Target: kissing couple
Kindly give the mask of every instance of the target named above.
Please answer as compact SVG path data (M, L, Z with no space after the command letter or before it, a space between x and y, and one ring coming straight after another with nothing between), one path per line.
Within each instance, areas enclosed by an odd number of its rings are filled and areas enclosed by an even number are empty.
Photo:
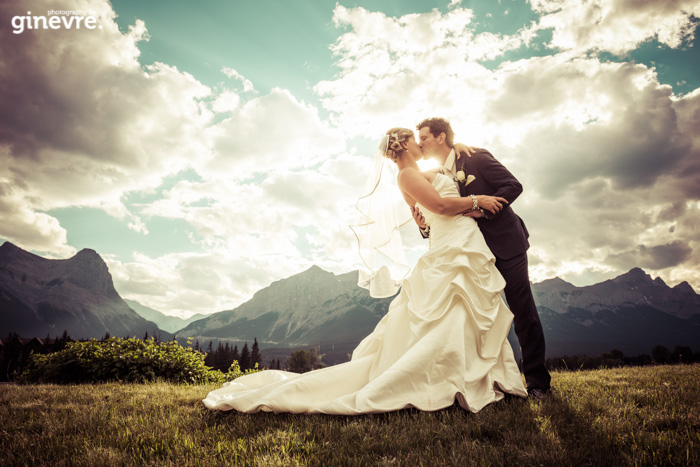
M372 170L357 206L364 219L353 227L366 270L360 272L359 285L369 289L373 297L386 297L398 293L372 333L361 341L348 362L300 374L278 370L266 370L238 378L209 393L203 402L210 409L250 412L261 411L350 415L387 412L408 408L434 412L457 403L474 413L508 395L541 398L550 392L550 376L545 366L545 338L529 284L527 254L529 232L510 206L523 190L517 179L487 151L453 143L454 134L448 121L433 117L417 124L418 141L410 128L391 128L378 145ZM413 217L429 246L409 275L398 229ZM522 352L523 380L507 336L513 321ZM425 156L435 158L441 165L440 169L422 172L416 163ZM504 291L510 309L501 297Z

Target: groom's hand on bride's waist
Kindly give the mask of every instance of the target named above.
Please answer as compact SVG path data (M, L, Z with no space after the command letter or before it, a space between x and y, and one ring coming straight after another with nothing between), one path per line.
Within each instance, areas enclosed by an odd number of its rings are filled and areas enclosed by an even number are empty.
M425 230L427 226L426 225L424 217L420 211L420 209L414 206L411 206L411 210L413 217L414 220L419 227L420 229Z
M495 215L501 211L508 203L508 202L505 198L497 196L481 195L476 195L478 207L487 211Z

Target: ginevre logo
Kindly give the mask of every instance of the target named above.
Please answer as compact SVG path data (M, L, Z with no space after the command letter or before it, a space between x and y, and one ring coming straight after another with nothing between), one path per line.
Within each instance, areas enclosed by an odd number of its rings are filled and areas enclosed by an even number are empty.
M79 29L83 28L88 29L102 29L102 25L97 25L97 20L92 11L51 10L50 10L49 9L46 16L34 16L28 11L26 16L14 16L11 22L14 34L21 34L27 29Z

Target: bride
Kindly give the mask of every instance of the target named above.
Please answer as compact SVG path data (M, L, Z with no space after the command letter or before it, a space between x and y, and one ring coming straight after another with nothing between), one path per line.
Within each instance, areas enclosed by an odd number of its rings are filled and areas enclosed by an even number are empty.
M522 397L528 397L507 337L513 316L501 298L505 283L495 266L495 261L473 217L480 217L483 207L495 213L506 200L496 197L462 198L452 177L436 172L421 172L417 164L423 155L411 129L395 128L388 131L379 146L374 171L368 182L367 222L354 229L363 252L363 243L384 236L379 245L370 247L376 255L362 255L371 273L360 273L360 284L370 289L373 296L389 296L401 289L376 327L355 349L349 362L301 374L275 370L268 370L240 377L209 393L203 402L210 409L250 412L263 411L300 413L353 414L388 412L412 407L429 412L452 406L456 400L465 409L476 413L488 404L502 399L506 393ZM411 275L399 282L391 277L402 257L391 240L400 224L379 187L387 187L386 178L381 175L385 163L393 161L398 169L398 186L406 203L420 208L430 229L430 249L419 259ZM377 228L387 231L386 235L377 235Z

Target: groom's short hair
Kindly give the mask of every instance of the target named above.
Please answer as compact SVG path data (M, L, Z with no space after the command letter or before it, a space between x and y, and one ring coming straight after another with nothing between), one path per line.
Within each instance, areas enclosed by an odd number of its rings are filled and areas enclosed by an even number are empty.
M438 137L441 133L445 133L446 137L446 142L447 146L451 148L453 147L454 133L449 122L445 119L441 118L429 118L425 119L418 124L416 128L420 131L424 127L428 127L430 132L434 137Z

